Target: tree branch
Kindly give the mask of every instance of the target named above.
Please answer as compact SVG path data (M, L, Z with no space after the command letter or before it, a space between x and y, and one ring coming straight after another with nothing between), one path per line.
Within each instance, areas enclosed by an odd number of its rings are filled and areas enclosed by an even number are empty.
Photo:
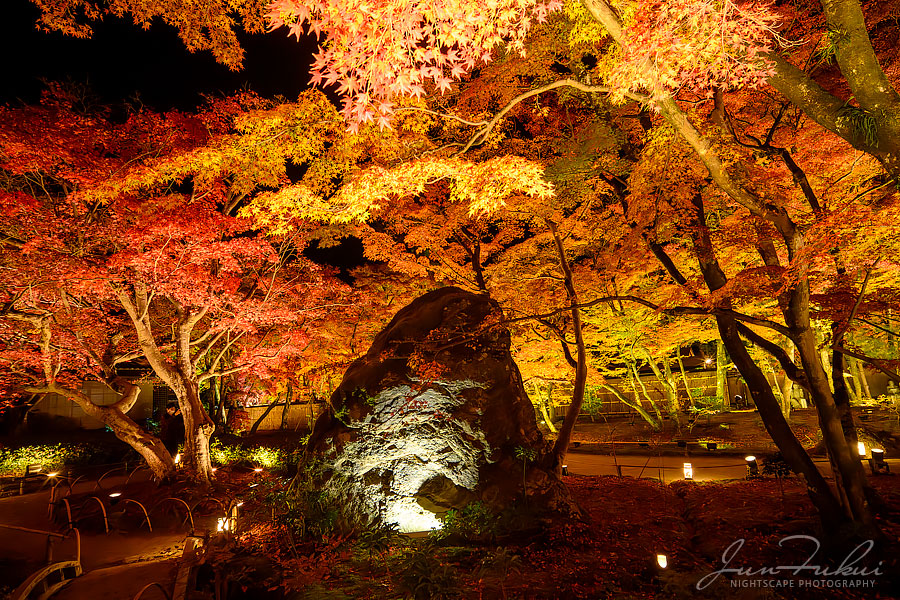
M871 365L888 376L888 378L900 384L900 375L882 366L879 359L875 359L846 349L842 347L832 346L832 350L839 352L844 355L852 357Z
M738 323L737 328L739 333L754 344L775 358L779 363L788 378L810 392L810 387L804 371L797 367L785 350L778 345L764 338L745 325Z
M583 92L594 93L606 93L611 91L610 87L588 85L572 79L565 79L553 82L544 86L527 91L515 97L505 106L481 129L475 133L456 155L462 155L474 146L483 143L505 115L517 105L527 99L561 87L571 87ZM629 93L625 97L649 104L650 98L637 94Z

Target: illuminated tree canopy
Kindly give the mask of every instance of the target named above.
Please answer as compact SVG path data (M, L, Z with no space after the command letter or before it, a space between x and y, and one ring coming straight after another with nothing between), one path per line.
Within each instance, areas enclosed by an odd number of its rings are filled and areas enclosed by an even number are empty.
M210 48L224 64L239 64L232 36L235 19L257 31L265 9L270 26L321 40L311 79L343 97L340 112L316 91L284 104L239 98L224 104L228 127L210 115L182 119L157 159L138 159L110 178L77 150L88 138L51 144L56 178L73 186L53 195L117 207L120 196L143 203L176 196L188 215L204 201L245 229L226 228L211 248L229 254L232 246L303 248L313 240L325 248L351 236L362 241L367 264L355 275L366 293L403 295L450 283L488 292L504 305L523 360L538 372L546 361L572 381L576 392L555 453L561 457L588 383L605 384L604 370L629 342L629 362L641 360L671 384L670 362L683 341L719 339L748 386L770 434L794 470L802 474L823 520L873 527L843 373L848 361L863 361L897 381L897 359L877 340L884 314L897 308L898 181L900 177L900 106L895 2L840 0L786 4L644 0L447 2L378 1L347 11L342 3L280 1L237 8L220 2L202 16L178 3L131 2L41 4L45 25L83 36L86 24L104 14L132 14L139 24L157 15L176 26L190 49ZM841 491L833 493L786 423L780 402L761 365L763 359L811 396ZM10 131L3 150L8 173L45 172L43 153L20 145L32 132ZM382 319L392 303L370 297L366 315ZM120 135L101 126L84 125L106 141ZM672 386L664 410L678 414L678 394ZM227 270L244 263L206 251ZM7 186L7 194L35 198L41 193Z

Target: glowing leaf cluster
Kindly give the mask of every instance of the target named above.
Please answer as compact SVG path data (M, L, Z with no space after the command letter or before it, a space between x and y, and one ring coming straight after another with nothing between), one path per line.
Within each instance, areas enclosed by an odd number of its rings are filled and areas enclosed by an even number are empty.
M244 31L251 33L263 33L264 27L263 8L267 0L205 0L201 2L186 0L103 0L32 0L42 13L38 21L38 28L48 31L56 31L76 37L85 38L92 36L92 23L101 20L106 16L123 17L130 14L135 24L147 30L155 18L175 28L188 50L192 52L210 50L218 62L236 70L241 67L244 53L237 38L235 28L238 22Z
M449 181L451 200L468 203L470 214L490 212L504 205L505 199L514 194L522 194L544 198L553 196L552 186L543 179L543 169L540 165L516 156L504 156L477 163L457 158L426 158L392 168L374 167L364 171L348 182L331 198L322 198L301 184L287 186L277 191L259 194L243 214L274 233L286 233L295 219L309 219L326 222L344 223L367 220L371 211L397 198L424 193L427 185L443 180Z
M450 89L451 83L481 63L490 62L493 48L504 43L512 50L524 52L524 40L534 21L542 22L549 12L562 8L559 0L418 0L407 1L370 0L350 5L341 0L319 0L312 2L297 0L275 0L270 5L269 19L273 29L285 25L299 38L307 30L326 37L312 67L312 83L338 84L338 91L344 95L343 113L351 125L376 120L386 127L397 96L423 96L426 85L432 84L442 92Z
M627 91L645 91L656 97L681 88L705 90L715 87L757 87L763 84L772 73L772 65L763 57L770 49L778 18L762 4L749 3L739 6L730 0L649 0L641 3L628 20L626 31L627 43L608 65L608 82L620 95Z

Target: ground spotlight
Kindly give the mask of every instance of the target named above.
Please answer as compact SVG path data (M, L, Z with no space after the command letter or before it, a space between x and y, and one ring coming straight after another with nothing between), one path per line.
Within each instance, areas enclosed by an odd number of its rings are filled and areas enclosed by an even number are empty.
M756 457L752 455L747 455L745 459L747 466L747 477L750 478L759 477L759 468L758 463Z
M687 462L683 464L683 474L685 480L693 480L693 471L691 463Z
M870 465L873 475L882 472L889 473L890 471L889 465L885 462L883 449L871 448L871 457Z

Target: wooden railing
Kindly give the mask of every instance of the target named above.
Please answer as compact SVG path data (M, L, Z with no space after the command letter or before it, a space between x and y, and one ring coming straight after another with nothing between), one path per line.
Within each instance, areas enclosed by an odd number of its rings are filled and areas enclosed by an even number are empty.
M49 564L41 568L30 576L9 596L9 600L46 600L73 579L81 575L83 571L81 563L81 541L79 531L75 528L70 529L64 534L46 531L34 530L16 526L0 525L3 528L48 536L47 560ZM52 538L59 538L60 542L72 534L74 534L76 545L74 560L52 562Z

